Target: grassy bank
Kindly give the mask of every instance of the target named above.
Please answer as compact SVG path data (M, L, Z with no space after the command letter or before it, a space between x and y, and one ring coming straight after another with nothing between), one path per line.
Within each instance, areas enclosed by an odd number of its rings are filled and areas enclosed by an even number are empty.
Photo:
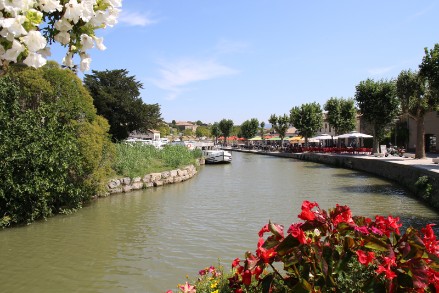
M161 172L166 170L175 169L187 165L195 163L196 159L201 157L202 154L200 150L191 151L187 147L178 145L167 145L162 149L158 149L150 145L134 145L120 143L122 144L116 144L116 159L114 163L113 168L116 172L118 176L134 178L135 177L140 177L146 174L156 172Z

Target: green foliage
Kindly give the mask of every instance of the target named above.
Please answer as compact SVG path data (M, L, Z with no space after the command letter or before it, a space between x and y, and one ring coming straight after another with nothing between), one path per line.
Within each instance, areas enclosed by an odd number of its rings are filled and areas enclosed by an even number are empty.
M431 191L432 193L433 188L430 182L429 181L429 177L427 176L420 176L416 182L415 184L416 188L417 186L418 192L422 197L424 200L428 200L431 196Z
M208 127L206 126L198 126L195 133L197 137L210 137L211 135L211 133Z
M218 123L218 127L221 133L221 134L224 138L224 144L226 143L226 139L230 136L233 126L233 121L229 119L223 119Z
M144 86L136 80L134 76L128 76L128 71L124 69L120 70L92 71L91 75L85 74L84 83L92 96L98 114L103 116L109 121L110 127L110 131L113 141L120 141L126 139L132 131L136 130L143 131L154 128L162 121L159 104L145 104L140 97L140 89Z
M1 111L0 133L2 144L0 148L0 155L3 161L0 167L0 174L3 179L0 188L0 210L2 226L11 224L28 223L58 213L67 213L80 207L93 196L102 192L103 184L112 173L110 162L115 154L107 132L109 128L107 121L96 113L92 99L78 77L69 70L62 69L55 63L50 63L45 67L38 69L14 67L10 70L9 75L1 79Z
M18 86L9 77L0 79L0 138L1 143L0 154L2 160L0 167L1 180L0 185L0 204L1 226L23 223L30 223L38 219L45 218L62 211L81 207L83 201L89 198L90 194L84 191L80 178L84 176L84 171L81 165L79 149L76 143L74 126L62 123L61 112L58 105L42 103L37 109L23 109L20 104L20 94Z
M381 80L377 82L371 79L367 79L356 86L356 90L355 99L360 109L364 119L373 127L374 152L378 149L378 145L385 135L386 127L395 119L399 112L399 102L396 95L396 86L394 81Z
M327 113L327 118L330 125L334 128L337 135L349 132L355 129L356 121L356 111L353 99L331 98L325 103L324 108Z
M439 44L435 44L433 49L428 50L428 48L424 49L425 53L422 62L419 66L420 70L419 75L426 80L429 86L429 90L431 91L430 95L434 97L436 106L439 102Z
M244 121L241 126L241 137L246 138L244 139L249 139L253 137L257 134L259 125L259 123L258 119L254 118L252 118L252 119Z
M293 107L290 111L290 121L292 125L296 128L301 136L305 137L307 143L307 139L315 135L322 126L323 121L322 112L320 104L314 102L312 103L303 104L299 107Z
M132 178L143 176L148 173L164 171L177 168L195 163L195 159L200 158L202 154L200 150L195 150L191 151L187 147L179 145L166 145L162 150L158 149L151 145L133 144L119 143L115 145L116 147L116 154L113 166L113 168L119 176L124 176Z

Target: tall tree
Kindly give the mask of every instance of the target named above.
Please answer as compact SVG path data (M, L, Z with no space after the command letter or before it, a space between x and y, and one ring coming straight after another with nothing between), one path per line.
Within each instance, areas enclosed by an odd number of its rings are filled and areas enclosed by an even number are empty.
M260 135L263 142L264 140L264 135L265 127L265 123L263 120L260 124Z
M299 108L298 106L294 107L290 110L290 121L295 128L297 129L299 134L305 138L305 145L308 146L308 139L316 134L318 130L322 127L323 119L322 111L319 103L314 102L310 103L302 104Z
M222 135L223 135L224 141L224 145L226 145L227 138L229 137L231 132L233 128L233 121L229 119L223 119L219 122L218 126Z
M217 122L215 122L210 128L211 135L215 138L215 144L219 143L218 142L218 137L221 136L221 131L219 127L219 123Z
M252 118L252 119L244 121L241 126L241 136L247 140L253 137L257 134L259 125L259 123L258 119L254 118Z
M327 111L327 116L328 122L334 129L337 135L349 132L355 129L356 121L356 114L355 103L353 99L348 99L332 97L326 102L324 106L324 110Z
M287 131L290 125L290 121L289 117L285 114L283 115L277 116L274 114L272 114L269 119L269 123L271 123L274 130L278 133L280 138L281 138L281 146L283 146L283 141Z
M400 101L403 113L407 114L416 121L417 131L415 158L425 158L425 131L424 118L427 113L436 109L437 107L437 103L426 85L426 79L419 75L419 73L410 71L402 71L397 78L396 87L397 95Z
M140 90L144 86L132 76L129 76L127 70L123 69L115 70L97 71L93 70L91 75L85 74L84 83L92 96L98 113L103 116L109 121L110 127L110 131L113 141L119 141L127 138L131 132L135 130L144 131L148 129L154 128L162 121L159 104L145 104L140 97Z
M360 82L356 87L355 99L359 107L363 117L371 126L373 130L373 152L378 152L379 143L385 136L386 127L395 119L399 112L399 102L396 96L396 86L394 81L389 81L385 80L375 81L371 79L367 79L367 80Z

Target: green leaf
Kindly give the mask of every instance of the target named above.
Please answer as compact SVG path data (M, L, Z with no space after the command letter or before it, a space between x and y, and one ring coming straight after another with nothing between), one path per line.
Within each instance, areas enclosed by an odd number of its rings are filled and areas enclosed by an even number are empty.
M282 256L286 254L294 248L299 246L300 244L299 240L294 237L290 234L285 238L284 238L282 242L277 246L276 251L279 256Z

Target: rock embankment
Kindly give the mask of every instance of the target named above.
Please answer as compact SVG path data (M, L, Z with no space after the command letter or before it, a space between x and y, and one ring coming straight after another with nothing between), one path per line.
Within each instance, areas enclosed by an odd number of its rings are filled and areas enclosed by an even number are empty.
M160 173L152 173L144 175L142 179L141 177L131 178L127 177L118 179L113 179L108 182L107 189L109 194L121 193L125 193L137 190L166 185L185 181L193 177L197 173L197 169L194 165L190 165L183 168L169 171L165 171Z

